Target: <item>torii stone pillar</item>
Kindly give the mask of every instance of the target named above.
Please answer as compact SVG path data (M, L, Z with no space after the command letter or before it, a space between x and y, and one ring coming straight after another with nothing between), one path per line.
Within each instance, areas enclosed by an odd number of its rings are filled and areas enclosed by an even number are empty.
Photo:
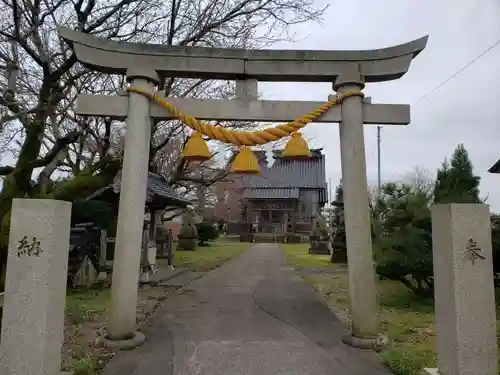
M146 85L150 89L166 77L220 79L237 81L236 99L224 100L166 98L173 106L201 120L238 121L291 121L321 106L325 102L281 101L257 100L257 81L332 82L337 92L360 91L366 82L380 82L398 79L406 73L412 60L426 47L427 36L405 44L382 49L363 51L296 51L248 50L150 45L146 48L134 43L121 43L97 38L60 26L59 33L72 47L79 61L88 68L102 73L127 75L132 84ZM379 345L374 267L372 249L363 129L364 124L390 125L407 125L410 121L410 109L408 105L368 104L359 97L349 97L320 117L315 122L339 122L349 271L351 311L353 315L353 335L344 339L347 344L364 347L375 347ZM135 94L129 94L129 99L123 96L79 95L76 113L83 116L109 117L121 120L127 118L129 123L126 141L124 166L113 283L113 305L109 328L111 340L135 337L135 308L140 259L140 246L148 148L149 124L148 115L156 121L172 119L173 115L155 103L151 105ZM135 70L138 66L142 69L140 74Z
M349 282L349 295L352 318L352 335L344 338L344 342L354 346L374 346L377 338L378 330L377 318L378 312L376 294L375 274L372 247L369 199L367 184L363 121L363 108L362 97L354 96L345 99L342 103L342 120L339 125L340 147L342 171L343 195ZM361 91L364 87L364 78L357 72L350 75L340 76L333 85L334 90L340 93L351 91Z
M129 346L133 347L143 342L145 338L143 334L135 331L136 319L137 292L139 279L141 250L147 183L149 154L151 131L150 100L141 95L130 92L128 101L127 132L126 130L120 196L114 259L112 276L111 305L109 324L107 328L108 338L107 346L122 348ZM134 87L151 91L160 83L160 79L154 70L141 67L137 67L126 71L127 81Z

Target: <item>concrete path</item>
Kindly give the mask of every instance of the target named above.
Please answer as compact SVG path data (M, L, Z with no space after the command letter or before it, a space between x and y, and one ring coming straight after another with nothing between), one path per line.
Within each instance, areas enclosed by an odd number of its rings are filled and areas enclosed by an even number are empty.
M318 375L390 375L373 352L355 349L341 344L340 337L347 332L342 323L333 315L313 289L302 281L285 263L282 253L276 245L262 244L256 246L244 254L182 288L178 295L168 298L166 306L157 312L143 331L149 339L143 346L133 351L119 353L104 371L104 375Z

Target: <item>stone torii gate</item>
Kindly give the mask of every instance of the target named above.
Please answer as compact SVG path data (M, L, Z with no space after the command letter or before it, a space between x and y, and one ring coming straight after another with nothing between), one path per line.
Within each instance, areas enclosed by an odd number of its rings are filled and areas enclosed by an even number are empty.
M337 51L251 50L192 47L169 47L158 45L123 43L98 38L60 26L59 33L72 47L78 60L89 69L104 73L125 75L132 88L152 92L157 87L161 90L166 77L236 80L236 99L224 100L166 98L172 105L198 119L237 121L291 121L324 104L320 102L278 101L257 101L257 81L332 82L334 90L340 93L362 90L366 83L394 80L403 76L409 68L411 62L426 46L427 36L408 43L383 49L360 51ZM108 117L121 120L127 119L127 124L112 287L112 300L106 345L117 347L130 347L141 344L145 337L135 331L137 293L140 264L140 247L152 120L171 120L174 116L141 94L131 92L124 96L79 95L76 111L78 115ZM410 107L406 105L367 104L358 96L352 96L344 99L340 105L329 110L314 122L338 122L340 126L340 140L348 262L350 304L352 315L352 335L343 340L349 344L362 347L376 347L380 341L378 335L376 292L367 183L363 124L405 125L410 123Z

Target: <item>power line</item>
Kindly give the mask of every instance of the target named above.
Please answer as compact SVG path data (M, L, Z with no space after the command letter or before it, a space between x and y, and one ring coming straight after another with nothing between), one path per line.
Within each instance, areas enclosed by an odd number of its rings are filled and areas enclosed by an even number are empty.
M500 38L499 40L494 43L494 44L490 46L480 54L472 60L467 63L466 65L446 79L433 89L424 95L419 99L414 103L416 104L425 99L443 86L461 73L476 62L482 57L492 50L493 49L500 44Z

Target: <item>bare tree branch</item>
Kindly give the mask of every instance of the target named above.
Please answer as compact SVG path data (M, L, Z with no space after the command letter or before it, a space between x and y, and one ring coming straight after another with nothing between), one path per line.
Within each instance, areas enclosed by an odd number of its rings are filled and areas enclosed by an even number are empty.
M97 93L103 95L116 95L126 84L123 77L107 76L87 71L78 63L72 51L57 35L56 26L62 24L83 32L118 41L175 45L244 48L259 48L267 46L278 40L288 39L293 25L320 19L325 9L316 7L313 0L110 0L106 1L86 0L5 0L0 3L0 67L4 73L0 77L0 152L9 153L14 160L12 165L0 167L0 175L7 176L0 197L0 221L6 212L11 198L16 195L29 196L35 169L42 168L38 181L43 185L51 184L49 180L69 171L75 177L81 175L98 177L102 183L113 176L121 162L123 147L122 123L105 119L81 118L74 113L74 104L78 93ZM228 146L209 143L216 156L213 165L204 164L201 169L180 161L180 149L191 132L177 121L156 123L152 130L150 165L167 177L173 186L191 191L198 185L208 186L227 173ZM201 98L228 98L234 94L234 82L188 79L169 79L166 84L166 93L171 96ZM221 123L220 126L248 128L258 124ZM66 189L65 194L74 191Z
M74 142L83 134L79 132L75 131L62 138L58 138L52 149L42 158L31 161L25 165L23 169L16 169L12 167L0 167L0 175L4 175L17 172L19 173L24 171L26 169L33 169L45 166L52 162L55 157L69 144Z

